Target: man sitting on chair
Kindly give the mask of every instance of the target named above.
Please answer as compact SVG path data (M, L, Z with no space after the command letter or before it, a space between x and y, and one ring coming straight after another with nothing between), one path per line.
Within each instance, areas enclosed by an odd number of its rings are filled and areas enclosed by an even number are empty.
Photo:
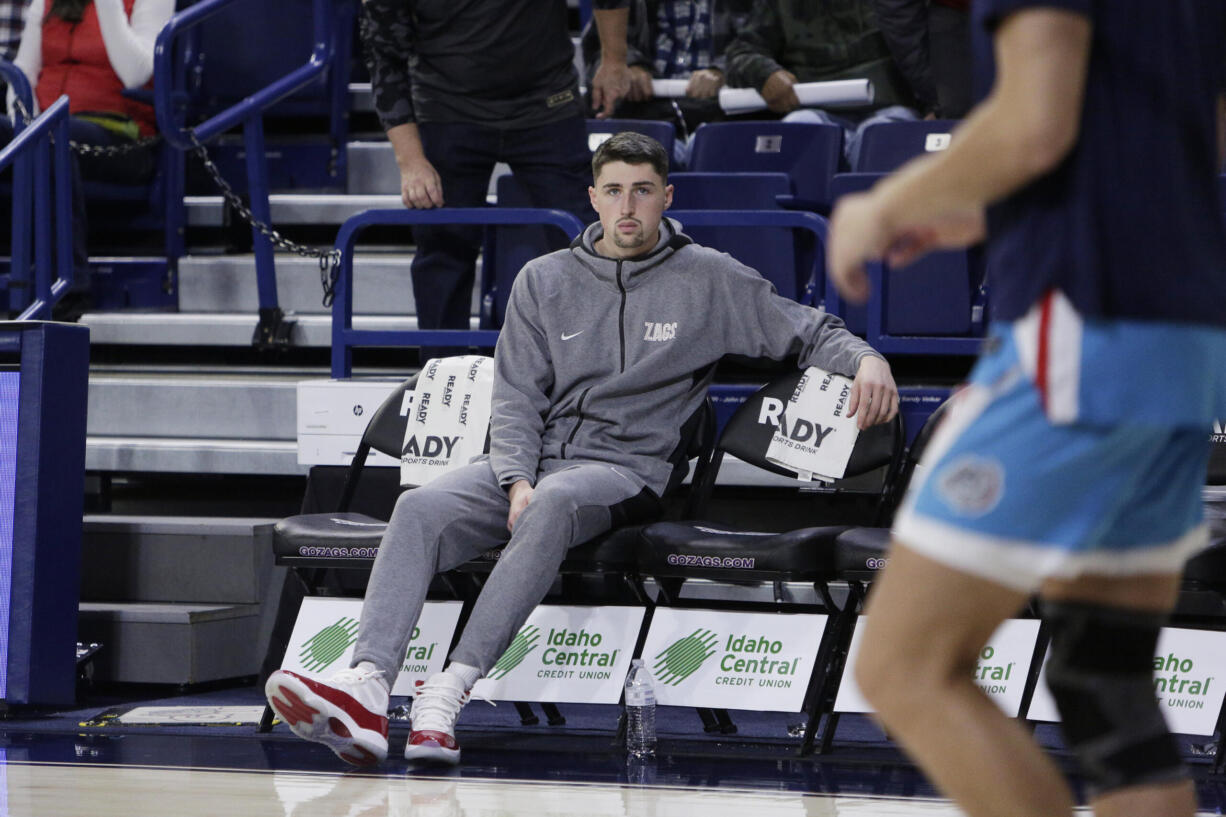
M695 244L662 214L672 201L667 155L659 142L637 133L617 133L594 154L591 202L600 217L568 248L527 263L513 286L495 357L490 455L400 495L369 580L351 667L322 682L285 671L273 673L265 689L271 706L297 735L326 745L344 760L363 766L386 757L389 687L394 684L432 578L506 542L506 548L483 588L446 670L417 685L405 758L459 762L454 724L476 681L492 667L549 588L568 549L623 524L652 518L676 468L684 468L683 424L703 403L716 362L726 354L781 359L798 353L801 364L855 376L849 410L861 428L889 421L897 414L898 396L888 364L835 317L778 296L770 282L729 256Z

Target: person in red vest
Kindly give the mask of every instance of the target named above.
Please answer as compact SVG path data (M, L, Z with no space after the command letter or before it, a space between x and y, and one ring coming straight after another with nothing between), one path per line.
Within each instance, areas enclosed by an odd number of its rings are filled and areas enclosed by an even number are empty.
M145 87L152 80L155 39L174 12L174 0L30 0L23 33L14 63L25 73L35 91L33 116L65 94L69 97L71 141L81 144L108 146L131 144L156 132L154 110L151 104L126 97L123 91ZM80 178L107 182L130 183L149 180L154 170L154 154L147 145L116 156L76 155ZM73 317L88 307L88 266L85 246L86 224L79 179L74 177L74 265L76 272L73 288L58 305L60 317ZM11 120L0 119L0 145L12 138ZM7 99L10 117L18 115L12 90Z

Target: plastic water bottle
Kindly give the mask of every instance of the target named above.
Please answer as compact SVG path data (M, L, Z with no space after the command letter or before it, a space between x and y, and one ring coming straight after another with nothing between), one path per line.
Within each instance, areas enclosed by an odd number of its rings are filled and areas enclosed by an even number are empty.
M656 701L651 674L640 659L634 659L625 683L626 737L627 753L633 757L649 757L654 755L656 744L655 717Z

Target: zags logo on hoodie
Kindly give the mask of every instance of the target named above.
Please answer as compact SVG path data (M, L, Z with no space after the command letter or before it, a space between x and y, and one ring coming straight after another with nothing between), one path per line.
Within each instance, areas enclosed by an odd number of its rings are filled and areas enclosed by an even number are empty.
M676 338L678 322L665 323L653 322L645 322L645 334L643 339L646 341L668 341Z

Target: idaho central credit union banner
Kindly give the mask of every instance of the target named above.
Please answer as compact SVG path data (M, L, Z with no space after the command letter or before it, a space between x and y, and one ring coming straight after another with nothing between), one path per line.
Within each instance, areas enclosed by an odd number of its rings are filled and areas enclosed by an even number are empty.
M641 657L653 676L657 703L669 705L795 712L801 709L828 616L821 614L742 613L692 609L656 608Z
M466 464L484 452L491 412L491 399L494 367L492 358L481 356L460 356L432 360L421 373L414 391L406 392L400 413L407 416L401 459L401 486L422 486L452 469Z
M483 679L474 686L473 696L496 700L593 703L618 703L645 612L642 607L538 605L520 629L504 653Z
M338 671L350 666L357 638L362 600L309 597L304 599L281 668L314 678L325 679ZM426 602L412 635L404 663L392 689L393 695L412 695L415 682L442 670L458 621L462 605L459 601Z

